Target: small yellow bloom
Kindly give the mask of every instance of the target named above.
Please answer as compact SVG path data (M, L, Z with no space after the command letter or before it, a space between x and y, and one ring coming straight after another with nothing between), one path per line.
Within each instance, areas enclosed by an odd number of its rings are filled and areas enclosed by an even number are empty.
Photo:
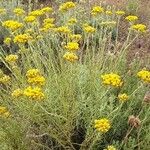
M0 115L6 112L7 112L7 108L6 107L0 106Z
M11 93L11 95L12 97L17 98L23 95L23 91L19 88L15 90Z
M125 11L118 10L117 12L116 10L116 14L120 16L125 15Z
M132 29L139 32L144 32L142 33L146 32L146 27L147 29L146 25L142 24L135 24L137 25L132 25L131 28Z
M71 51L75 51L79 49L79 44L76 42L71 42L67 43L68 44L64 47L68 50Z
M128 17L124 18L130 22L132 22L138 20L138 17L137 16L133 16L129 15L131 16L126 16Z
M53 18L47 18L43 20L43 24L45 25L46 24L50 24L48 23L53 24L55 20L54 18Z
M11 38L8 37L4 39L4 43L9 46L11 42Z
M121 94L120 95L119 93L118 98L121 102L124 102L128 100L129 98L129 96L125 93Z
M91 13L92 15L96 15L101 13L105 11L104 10L102 7L98 6L94 6L92 9Z
M13 63L17 61L18 59L18 55L15 55L11 54L7 56L6 56L5 60L7 61L5 62L12 63Z
M26 76L28 78L32 78L36 77L40 75L40 71L37 69L31 69L27 71Z
M107 74L101 75L102 81L103 79L103 84L108 85L110 85L116 87L121 87L123 83L120 76L118 74L110 73L111 74Z
M139 71L137 74L137 76L145 82L148 83L150 83L150 71L146 70L142 69L144 70Z
M7 75L4 75L4 76L0 78L0 83L6 84L10 82L11 78Z
M59 10L64 12L69 10L70 9L74 8L76 6L75 3L74 3L70 1L71 2L67 2L60 5Z
M0 14L5 14L6 13L6 9L0 8Z
M82 36L81 34L72 34L70 35L69 36L70 40L71 40L75 42L77 42L81 40Z
M24 20L26 22L34 22L36 19L36 17L34 16L26 16Z
M97 30L93 27L89 25L84 25L83 30L88 33L92 33L96 31Z
M94 121L95 123L94 128L95 128L99 131L103 133L106 133L111 127L110 122L107 118L103 118L103 119L96 120Z
M40 10L44 12L44 13L48 13L53 11L52 7L45 7Z
M28 87L24 90L24 95L27 96L27 97L37 101L43 100L45 96L41 89L42 88L37 87L33 87L33 88L30 86Z
M107 10L105 13L108 15L112 15L113 14L111 10Z
M103 150L117 150L113 145L109 145L106 149Z
M20 16L26 13L25 12L22 8L15 8L13 12L17 15Z
M29 40L32 40L32 37L28 34L20 34L14 37L14 43L23 44L27 43Z
M57 27L55 30L55 31L60 33L67 34L71 33L71 30L66 26L60 26L62 27Z
M38 75L38 76L32 78L28 78L28 80L27 80L29 84L36 85L37 86L41 86L45 84L45 78L42 76Z
M23 27L23 24L19 22L12 20L8 20L4 22L3 21L2 26L3 26L13 31L14 31Z
M29 14L29 16L33 16L38 17L43 15L44 13L44 11L37 9L38 10L31 11Z
M68 21L69 24L71 25L77 23L77 19L75 18L70 18Z
M73 62L77 60L78 60L78 56L74 53L70 52L66 52L63 57L64 59L68 61Z

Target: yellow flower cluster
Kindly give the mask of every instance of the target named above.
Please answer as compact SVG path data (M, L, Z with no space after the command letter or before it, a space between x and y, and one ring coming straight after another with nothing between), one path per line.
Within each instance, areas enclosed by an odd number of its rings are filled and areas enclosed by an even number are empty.
M125 11L118 10L117 12L116 10L116 14L120 16L125 15Z
M76 42L68 42L66 46L65 47L67 50L72 51L77 51L79 48L79 44Z
M13 63L17 61L18 59L18 55L15 55L11 54L5 57L6 62L11 63Z
M85 24L83 27L83 30L88 33L92 33L96 31L97 30L93 27L89 25Z
M71 2L62 3L64 4L60 5L59 10L64 12L69 10L70 9L74 8L76 6L75 3L74 3L70 1Z
M124 102L128 100L129 98L129 96L125 93L121 94L120 95L119 93L118 98L121 102Z
M70 34L69 36L70 40L74 41L72 42L77 42L81 40L82 36L81 34Z
M22 8L15 8L17 9L13 9L15 10L13 11L16 15L20 16L26 13L25 12Z
M112 15L113 14L111 10L107 10L105 13L108 15Z
M53 8L51 7L45 7L40 10L45 13L49 13L53 11Z
M0 14L5 14L6 13L6 9L0 8Z
M56 32L64 34L68 34L72 32L71 31L67 26L60 26L62 27L57 27L55 30Z
M149 83L150 83L150 71L146 70L142 70L138 72L137 75L137 76L143 80L144 82Z
M78 56L74 53L70 52L66 52L63 57L64 59L68 61L73 62L77 60L78 60Z
M26 75L28 83L32 85L41 86L45 84L45 79L41 74L38 69L31 69L27 71Z
M24 21L30 23L35 21L36 19L36 17L34 16L26 16L24 19Z
M94 128L95 128L99 131L103 133L106 133L111 127L110 121L106 118L102 118L104 119L95 120L94 122L95 122Z
M29 98L33 99L34 100L40 101L40 100L44 99L45 96L41 89L42 88L36 87L32 87L31 86L27 87L24 91L23 94Z
M72 25L76 23L77 23L77 19L75 18L70 18L68 21L68 25Z
M12 97L17 98L23 95L23 91L19 88L15 90L11 93L11 95Z
M101 75L102 81L103 79L103 84L108 85L110 85L116 87L121 87L123 83L120 76L117 74L111 73L109 74Z
M44 15L44 12L42 10L38 9L37 10L31 11L29 14L29 16L33 16L38 17Z
M138 20L138 18L139 17L135 16L129 15L131 16L126 16L128 17L124 18L130 22L132 22Z
M103 150L117 150L113 145L109 145L106 149Z
M10 115L10 112L8 111L6 107L0 106L0 116L7 117L11 116Z
M131 29L135 30L139 32L144 32L142 33L146 32L146 25L142 24L135 24L137 25L133 25L132 24Z
M8 20L4 22L3 21L2 26L3 26L13 31L14 31L24 26L23 25L23 24L19 22L12 20Z
M104 9L102 7L98 6L94 6L92 9L91 14L95 16L96 15L100 14L100 13L104 12Z
M6 75L2 75L4 76L0 77L0 83L5 84L9 83L11 79L10 76Z
M32 40L32 37L28 34L20 34L14 37L14 43L23 44L27 43L29 40Z

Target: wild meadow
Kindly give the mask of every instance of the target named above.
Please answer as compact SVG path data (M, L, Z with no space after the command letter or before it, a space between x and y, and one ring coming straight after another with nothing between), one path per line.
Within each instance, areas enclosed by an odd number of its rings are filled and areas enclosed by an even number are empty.
M125 10L116 7L101 4L95 5L86 4L82 1L76 2L69 1L65 2L57 1L57 5L39 5L35 8L32 1L22 3L22 1L10 0L1 0L0 3L0 101L0 150L150 150L150 61L149 56L145 58L135 55L129 56L132 52L132 48L136 41L149 34L149 26L144 22L142 22L140 17Z

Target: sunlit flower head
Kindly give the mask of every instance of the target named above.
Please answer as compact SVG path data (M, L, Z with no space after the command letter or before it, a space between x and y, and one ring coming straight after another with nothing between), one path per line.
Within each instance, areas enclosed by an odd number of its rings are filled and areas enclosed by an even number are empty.
M66 52L63 57L64 59L71 62L76 62L74 61L78 60L78 56L74 53L70 52Z
M24 19L25 22L34 22L36 19L36 17L34 16L26 16Z
M137 74L138 77L146 83L150 83L150 71L146 70L142 69L144 70L139 71Z
M125 93L121 94L120 95L119 93L118 98L120 102L124 102L128 100L129 98L129 96Z
M104 119L95 120L94 122L95 122L94 128L98 129L96 130L99 131L103 133L104 133L108 132L111 127L110 121L106 118L102 118Z
M82 39L82 35L80 34L70 34L69 37L71 41L77 42L81 40Z
M11 79L10 76L6 75L2 75L4 76L0 77L0 83L4 84L8 84L9 83Z
M103 82L103 84L112 86L117 87L121 87L123 83L123 81L122 81L120 76L119 75L114 73L109 73L111 74L107 74L101 75L101 78Z
M72 32L71 31L67 26L60 26L62 27L57 27L55 30L56 32L64 34L68 34Z
M28 78L33 78L41 75L40 71L37 69L31 69L27 71L26 76Z
M108 11L104 12L108 15L112 15L114 13L110 10L106 10Z
M120 16L125 15L125 11L123 11L119 10L115 12L116 14Z
M109 147L108 145L106 149L103 150L117 150L113 145L109 145Z
M95 16L96 15L100 14L100 13L104 12L104 8L103 8L100 6L94 6L92 9L91 14Z
M29 16L33 16L38 17L43 15L44 13L42 10L38 9L37 10L31 11L29 14Z
M45 7L40 10L43 11L45 13L49 13L53 11L52 7Z
M77 51L79 48L79 44L76 42L71 42L67 43L68 44L64 47L68 50L71 51Z
M11 42L12 39L9 37L8 37L4 39L4 43L9 46Z
M130 22L132 22L138 20L138 17L136 16L129 15L131 16L127 16L125 19Z
M137 25L132 25L130 29L132 29L136 31L145 33L147 28L146 25L142 24L135 24Z
M36 76L32 78L28 78L27 81L29 84L39 86L43 86L45 83L45 78L43 76L39 75Z
M64 12L69 10L75 7L77 5L75 3L70 1L71 2L67 2L60 5L59 10Z
M23 90L22 90L19 88L17 89L13 91L12 90L11 96L15 98L17 98L23 95Z
M26 13L25 12L22 8L16 8L12 11L17 15L20 16Z
M17 61L18 59L18 55L11 54L5 57L6 62L11 63L13 63Z
M32 40L32 37L28 34L20 34L14 37L14 43L23 44L27 43L29 40Z
M83 25L83 30L87 33L92 33L96 31L97 30L93 27L89 25Z

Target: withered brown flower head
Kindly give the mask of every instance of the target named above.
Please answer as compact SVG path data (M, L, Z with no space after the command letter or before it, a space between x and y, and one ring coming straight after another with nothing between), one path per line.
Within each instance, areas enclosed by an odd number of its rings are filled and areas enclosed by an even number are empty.
M132 116L129 116L128 120L128 124L135 127L136 128L140 126L141 122L139 118L134 116L135 115L130 115Z
M146 92L144 97L143 102L146 103L150 104L150 91L149 91L147 92Z

